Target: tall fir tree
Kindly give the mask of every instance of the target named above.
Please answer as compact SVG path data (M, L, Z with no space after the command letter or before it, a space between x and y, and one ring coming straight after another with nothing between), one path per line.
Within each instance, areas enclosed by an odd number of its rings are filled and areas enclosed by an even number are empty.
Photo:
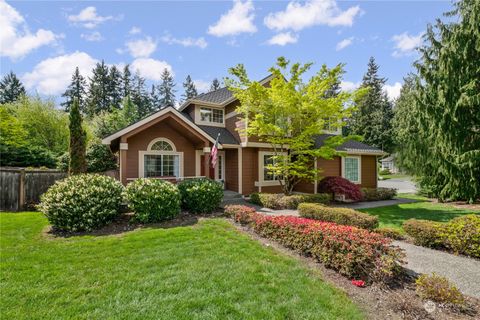
M369 88L368 92L361 98L357 102L357 109L352 115L348 122L348 130L350 134L363 136L366 143L377 147L388 152L393 151L392 122L393 114L392 105L383 89L386 79L379 76L378 73L379 66L376 64L375 59L371 57L368 64L368 69L362 80L361 88Z
M122 89L122 74L114 64L112 67L110 67L108 78L108 92L110 103L111 108L117 109L121 108L123 96Z
M209 91L211 92L220 89L221 85L221 84L217 78L214 78L213 80Z
M194 83L191 78L190 75L187 75L185 82L184 81L183 86L185 91L183 95L181 96L186 100L188 100L198 95L198 93Z
M164 70L161 77L161 82L158 87L161 100L161 104L162 108L170 107L174 107L176 102L175 98L175 94L176 90L174 89L175 85L173 77L170 72L166 69L164 69Z
M11 71L7 75L6 74L0 82L0 104L15 102L17 100L26 93L25 89L21 81L17 78L16 74Z
M137 71L134 76L132 82L131 100L137 108L138 114L141 119L153 111L152 110L150 98L146 88L145 83L146 82L145 78L141 77L140 73Z
M480 198L480 53L480 30L478 23L480 19L480 2L476 0L463 0L455 3L455 9L445 15L452 18L446 23L439 19L434 26L428 26L425 38L425 43L420 49L421 58L415 64L418 71L418 80L415 81L414 98L403 116L406 129L414 133L399 143L398 152L403 164L407 164L410 172L415 175L423 191L442 200L466 200L472 203Z
M93 73L89 83L88 95L87 102L86 113L88 117L92 117L102 111L111 111L109 91L109 70L107 66L102 59L101 63L97 63L93 70Z
M130 96L132 89L131 85L132 81L132 77L131 74L128 63L127 65L124 66L124 67L122 75L121 87L122 93L122 97L125 98L129 96Z
M152 112L155 111L157 111L161 109L161 99L159 95L157 86L153 84L152 84L150 92L150 101Z
M62 95L65 100L61 104L65 111L69 112L72 105L75 99L77 99L81 113L85 113L86 85L87 87L86 79L80 74L78 66L77 66L72 76L72 79L70 84Z
M86 133L82 125L82 117L80 112L78 100L74 99L73 103L70 109L69 120L70 141L69 150L70 159L69 166L69 174L71 175L78 174L86 172L87 168L86 157Z

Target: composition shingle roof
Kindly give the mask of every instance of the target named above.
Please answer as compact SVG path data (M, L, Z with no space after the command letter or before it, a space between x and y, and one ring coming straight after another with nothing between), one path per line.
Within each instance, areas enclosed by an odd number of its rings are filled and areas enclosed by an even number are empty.
M217 90L211 92L203 93L195 97L194 96L194 100L202 101L206 102L213 103L221 104L228 100L232 98L233 96L232 92L230 91L225 87L224 87Z
M362 151L375 152L382 153L382 150L381 150L377 148L355 140L351 140L342 144L336 148L336 150L341 151L346 151L355 150ZM329 138L336 135L330 134L320 134L322 135L318 135L315 139L315 148L319 148L324 145L324 141L328 138Z
M229 132L226 128L220 127L209 126L201 125L197 125L198 127L214 139L216 139L219 133L220 133L219 142L221 144L239 144L239 143L230 131ZM189 114L182 112L180 113L185 117L187 121L194 122L192 118L191 118Z

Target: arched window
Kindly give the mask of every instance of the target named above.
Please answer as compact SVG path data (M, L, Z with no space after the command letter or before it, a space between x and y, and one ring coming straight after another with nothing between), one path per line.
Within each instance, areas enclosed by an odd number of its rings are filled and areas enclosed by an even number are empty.
M167 151L173 151L173 148L171 144L163 140L161 140L156 142L151 146L150 150Z
M177 152L173 142L166 138L156 138L150 142L146 151L140 151L140 176L147 177L161 178L164 177L180 177L183 171L183 152Z

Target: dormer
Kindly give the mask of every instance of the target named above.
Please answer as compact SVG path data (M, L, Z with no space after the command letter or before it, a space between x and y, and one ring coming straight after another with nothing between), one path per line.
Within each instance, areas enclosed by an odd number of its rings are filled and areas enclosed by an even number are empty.
M213 126L220 127L225 127L225 109L222 107L215 107L204 105L195 105L194 114L194 122L199 125Z

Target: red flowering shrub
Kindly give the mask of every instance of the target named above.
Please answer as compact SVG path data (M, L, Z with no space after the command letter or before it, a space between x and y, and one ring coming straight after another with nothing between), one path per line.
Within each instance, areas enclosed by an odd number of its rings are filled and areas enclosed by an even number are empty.
M248 224L251 222L251 216L256 213L255 209L247 206L241 205L229 205L227 206L226 206L224 211L226 215L233 218L235 222L237 222L243 225Z
M403 254L400 248L390 246L392 240L372 232L354 227L290 216L268 216L256 213L250 216L251 222L255 231L262 236L277 241L287 247L313 257L327 266L348 277L366 279L372 281L386 281L397 275L401 269L400 265Z
M351 283L356 286L359 287L365 287L365 282L362 280L352 280Z
M320 181L318 187L318 193L327 193L332 194L334 199L336 195L344 195L346 199L349 199L353 201L358 201L362 200L362 195L361 190L359 186L342 177L338 176L327 176Z

